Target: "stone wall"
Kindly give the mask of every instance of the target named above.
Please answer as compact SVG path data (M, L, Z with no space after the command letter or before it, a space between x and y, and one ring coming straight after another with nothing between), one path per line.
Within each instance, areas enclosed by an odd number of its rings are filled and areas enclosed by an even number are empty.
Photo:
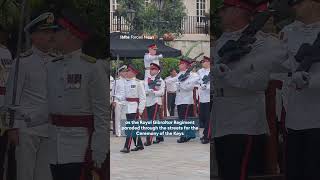
M180 37L175 39L174 41L168 42L169 46L178 49L182 51L182 54L185 54L188 50L191 47L195 44L199 43L191 52L189 56L190 57L192 58L198 55L203 52L205 56L209 56L210 54L210 35L200 34L185 34Z

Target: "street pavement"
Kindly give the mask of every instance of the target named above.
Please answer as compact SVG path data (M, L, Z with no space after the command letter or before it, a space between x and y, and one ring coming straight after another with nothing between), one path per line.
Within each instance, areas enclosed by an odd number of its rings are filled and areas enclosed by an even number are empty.
M125 137L116 137L111 134L111 143L110 147L111 155L110 159L111 171L111 180L189 180L210 180L210 144L201 145L199 138L194 139L187 143L180 144L176 143L177 137L165 137L165 141L159 144L154 144L145 148L143 151L133 152L126 154L120 152L124 145ZM143 142L145 141L145 137L143 137Z

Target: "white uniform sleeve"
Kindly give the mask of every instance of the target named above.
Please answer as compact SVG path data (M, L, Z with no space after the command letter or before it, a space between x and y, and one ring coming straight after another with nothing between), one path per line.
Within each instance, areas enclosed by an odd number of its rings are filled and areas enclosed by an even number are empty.
M181 89L186 90L193 90L196 85L197 81L199 80L199 76L194 76L190 75L188 79L182 82L181 81L180 87Z
M139 113L143 113L144 110L146 105L146 95L145 90L142 84L143 83L138 82L137 85L138 91L139 103L138 107Z
M266 89L268 85L269 80L270 80L268 72L264 71L256 72L257 71L246 74L243 74L239 79L239 75L235 73L229 73L224 77L225 83L230 85L232 87L241 88L256 91L262 91Z
M124 87L125 85L123 81L117 80L115 81L118 81L114 83L116 84L115 88L114 93L115 91L115 95L114 95L116 100L120 102L125 100L125 87Z
M310 74L309 86L308 87L312 89L320 89L320 75L319 73L317 74Z
M160 97L164 95L165 88L165 84L163 80L161 80L161 85L159 90L158 91L154 91L155 96Z
M167 83L173 83L178 82L178 75L172 78L168 78L164 81Z
M93 65L94 67L92 73L91 80L89 86L89 94L91 98L92 108L93 113L94 117L94 132L92 138L92 150L95 151L106 153L108 152L109 136L108 137L109 127L109 122L107 119L108 115L107 111L108 107L107 101L104 100L107 99L107 94L105 90L106 85L107 81L107 77L105 73L103 73L100 68L95 65Z
M144 57L144 62L145 68L148 68L153 61L158 60L162 58L162 55L157 55L153 56L149 54L145 54Z

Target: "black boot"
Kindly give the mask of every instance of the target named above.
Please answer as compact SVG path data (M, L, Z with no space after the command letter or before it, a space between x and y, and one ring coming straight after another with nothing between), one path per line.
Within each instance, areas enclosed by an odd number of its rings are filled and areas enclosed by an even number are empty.
M146 146L149 146L153 144L149 141L147 141L143 144Z
M132 151L137 151L145 149L143 148L145 147L138 146L133 149L130 150Z
M146 136L146 142L144 144L145 146L149 146L152 145L152 140L151 136Z
M129 149L125 147L125 149L124 147L121 151L120 149L120 152L125 153L129 153L131 151Z
M207 138L203 138L201 141L202 144L206 144L210 143L210 140Z
M177 141L177 143L185 143L186 142L186 138L184 137L180 137Z

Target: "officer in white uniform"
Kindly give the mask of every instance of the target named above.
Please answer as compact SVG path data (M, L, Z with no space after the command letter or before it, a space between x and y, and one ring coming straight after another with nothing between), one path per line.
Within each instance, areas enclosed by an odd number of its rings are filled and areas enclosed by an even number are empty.
M115 81L113 77L113 76L110 75L109 78L110 86L109 91L110 89L110 104L112 104L113 100L112 95L113 97L113 91L115 83L114 81Z
M307 179L320 179L319 169L320 157L320 120L319 122L320 113L319 109L320 105L320 97L319 93L320 87L320 63L319 61L312 64L308 72L302 71L296 72L296 69L299 67L300 63L296 61L295 56L302 44L307 43L311 45L313 44L320 32L320 16L319 12L320 8L320 2L315 0L304 0L294 6L295 11L299 19L284 28L280 33L280 37L288 49L289 53L289 58L293 74L291 78L284 84L288 84L285 96L286 105L286 118L285 122L288 134L287 143L287 158L286 167L287 171L286 175L288 180ZM312 54L307 54L312 58L319 57L319 45L317 49L312 50Z
M133 65L129 65L128 67L126 84L125 85L125 109L127 121L137 120L141 117L146 105L146 95L145 91L144 86L136 77L136 75L140 72ZM120 152L127 153L129 153L132 140L133 139L136 146L132 151L136 151L143 150L144 148L142 141L140 136L136 135L134 132L128 131L124 147Z
M177 104L178 115L179 119L184 120L192 116L193 107L194 103L193 96L193 90L196 85L198 80L198 76L194 76L190 71L189 77L188 75L186 79L182 78L186 73L192 62L190 60L184 59L180 59L179 67L179 71L180 71L176 77L167 81L168 82L176 82L177 88L177 92L175 102L176 106ZM195 138L195 132L193 131L187 131L185 135L180 137L177 141L179 143L184 143L189 141L194 138Z
M240 60L232 62L226 65L219 62L222 58L217 54L221 47L229 40L236 40L240 37L242 32L248 25L252 16L256 11L265 6L265 3L258 7L251 4L244 0L237 1L225 0L224 5L218 12L222 19L223 33L219 39L215 43L213 55L215 65L212 71L213 82L215 96L212 101L213 136L215 141L215 147L220 175L223 179L228 180L240 179L240 177L246 178L248 175L248 164L255 163L254 169L254 173L260 173L261 162L251 154L249 152L255 153L256 157L262 157L260 147L264 140L265 136L269 131L266 117L265 106L265 91L268 85L270 78L270 73L274 72L277 68L282 70L287 57L287 51L279 41L270 35L263 33L259 31L255 36L258 39L253 43L251 52L243 56ZM250 156L252 157L249 163Z
M0 106L1 108L4 104L4 100L6 89L5 87L9 73L10 69L12 65L12 57L11 53L4 45L0 44Z
M170 76L169 76L166 78L165 79L166 90L167 98L167 108L170 114L170 116L174 116L175 106L176 91L177 91L176 83L175 82L171 82L170 84L170 79L175 78L177 75L176 68L175 70L174 68L170 70Z
M204 126L203 136L204 137L200 138L202 143L206 144L210 142L210 137L211 133L209 132L210 114L210 104L210 81L209 77L210 69L210 63L211 59L208 57L204 56L202 61L201 59L202 68L197 72L199 76L199 99L200 105L199 118L200 122L202 122Z
M151 63L150 66L150 75L147 80L145 84L146 98L146 107L148 118L148 120L159 120L160 118L160 114L162 113L160 107L162 104L162 97L164 94L165 88L165 84L159 73L161 69L159 65L155 63ZM146 146L151 146L153 137L151 136L147 136L146 138L146 142L143 144ZM165 141L164 140L163 136L158 135L160 136L157 136L155 141L153 141L154 144L157 144L163 141Z
M121 120L122 120L126 119L124 110L125 100L125 94L124 96L125 91L126 77L127 66L125 65L121 66L118 71L119 76L120 77L115 80L115 85L113 90L111 91L115 94L111 95L113 96L113 100L112 104L115 112L115 132L117 137L121 136Z
M149 77L150 73L150 64L153 63L159 64L161 59L163 58L163 55L161 54L157 55L157 48L156 44L152 44L148 46L148 54L147 52L144 56L145 75L145 79Z
M106 101L108 92L106 90L108 83L107 77L99 65L94 58L89 58L81 52L82 43L91 37L89 35L88 25L83 20L77 19L80 17L71 11L63 10L59 19L57 19L57 23L60 27L60 31L56 32L55 38L56 40L56 48L63 53L63 58L54 59L48 65L48 99L50 120L49 133L49 153L52 176L54 180L79 180L81 175L85 175L92 167L92 160L95 167L100 168L106 159L108 151L109 131L109 125L107 119L107 115L108 101Z
M2 118L6 117L5 116L4 101L5 100L6 84L11 65L12 65L12 57L11 53L4 44L5 44L8 39L9 34L8 33L6 29L4 29L0 24L0 107L3 111L2 113L0 109L1 117ZM0 139L0 176L3 177L5 164L4 165L5 161L7 146L7 134L1 134ZM4 126L2 130L1 128L2 133L6 132L5 131L5 127Z
M17 175L17 180L42 180L46 179L50 180L51 176L49 167L48 142L48 137L47 84L47 64L52 57L48 56L49 50L54 46L52 41L54 34L53 30L57 28L57 26L53 24L54 18L53 13L44 13L32 21L24 28L25 32L31 32L32 48L23 54L20 55L20 61L17 85L16 102L17 106L11 107L13 93L15 72L15 65L13 65L8 78L7 91L5 102L7 106L15 110L14 129L9 131L12 140L16 145Z

